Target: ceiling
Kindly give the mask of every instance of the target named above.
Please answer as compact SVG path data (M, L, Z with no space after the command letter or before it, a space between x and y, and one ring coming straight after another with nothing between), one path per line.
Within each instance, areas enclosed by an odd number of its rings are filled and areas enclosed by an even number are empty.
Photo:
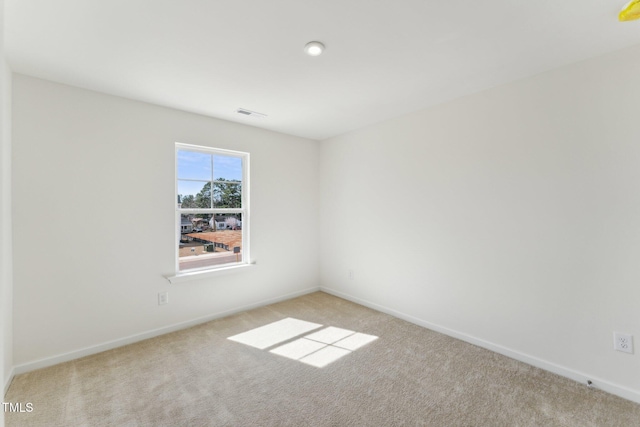
M239 0L5 0L5 48L10 67L16 72L76 86L295 135L320 140L567 64L640 43L640 21L618 23L617 14L627 0L448 0ZM326 44L326 52L317 58L304 55L303 46L314 39ZM267 118L252 118L236 113L239 107L266 114Z

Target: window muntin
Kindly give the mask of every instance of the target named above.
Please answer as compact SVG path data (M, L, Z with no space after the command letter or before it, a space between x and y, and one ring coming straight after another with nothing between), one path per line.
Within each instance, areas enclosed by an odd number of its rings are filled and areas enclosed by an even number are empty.
M177 245L176 267L178 272L213 269L236 264L245 264L249 263L248 246L248 169L249 157L248 153L215 149L176 143L176 157Z

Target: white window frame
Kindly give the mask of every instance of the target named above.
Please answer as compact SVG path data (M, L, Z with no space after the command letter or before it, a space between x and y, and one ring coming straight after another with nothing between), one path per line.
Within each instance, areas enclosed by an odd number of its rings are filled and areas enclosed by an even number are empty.
M174 180L175 188L173 197L175 209L175 240L174 244L175 252L175 275L166 277L172 283L186 279L195 278L207 273L226 271L238 267L251 265L249 236L250 224L250 200L249 193L250 189L249 174L250 168L249 153L237 151L187 144L175 142L175 176ZM241 208L206 208L184 209L178 206L178 150L192 151L206 154L228 156L242 159L242 175ZM196 214L203 213L211 214L215 222L215 214L241 214L242 222L242 240L241 261L185 270L180 271L179 246L181 235L181 216L185 214ZM213 180L212 182L212 200L213 198Z

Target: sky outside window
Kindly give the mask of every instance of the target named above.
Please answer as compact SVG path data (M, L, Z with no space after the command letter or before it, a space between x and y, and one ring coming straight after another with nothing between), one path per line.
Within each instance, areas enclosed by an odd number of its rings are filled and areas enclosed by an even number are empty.
M178 179L195 179L199 180L210 181L212 176L212 164L211 159L212 155L198 152L178 150Z
M215 155L197 152L182 150L178 150L178 178L183 180L187 179L209 181L213 178L216 180L221 178L225 180L233 180L242 181L242 159L238 157ZM212 157L213 159L213 172L212 169Z
M237 157L213 155L215 179L233 180L240 181L242 180L242 159Z

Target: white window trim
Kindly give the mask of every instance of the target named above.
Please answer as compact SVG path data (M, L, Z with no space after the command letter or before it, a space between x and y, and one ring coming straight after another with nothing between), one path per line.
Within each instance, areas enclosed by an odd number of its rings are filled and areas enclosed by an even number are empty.
M217 276L246 269L243 268L255 265L251 260L250 253L250 161L249 153L187 144L175 142L175 166L174 183L175 187L173 196L175 211L174 233L175 237L174 246L175 274L164 276L171 284ZM178 163L177 158L179 150L186 150L209 154L217 154L241 158L243 175L242 180L241 209L232 208L190 209L179 209L176 204L178 193ZM216 265L183 271L179 270L179 243L181 235L181 214L190 212L209 213L213 214L220 213L242 213L242 262Z
M177 284L197 280L211 278L233 273L249 270L249 267L255 267L257 262L253 261L248 263L234 264L226 264L221 267L199 270L191 270L184 272L179 272L173 275L169 275L163 276L172 284Z

